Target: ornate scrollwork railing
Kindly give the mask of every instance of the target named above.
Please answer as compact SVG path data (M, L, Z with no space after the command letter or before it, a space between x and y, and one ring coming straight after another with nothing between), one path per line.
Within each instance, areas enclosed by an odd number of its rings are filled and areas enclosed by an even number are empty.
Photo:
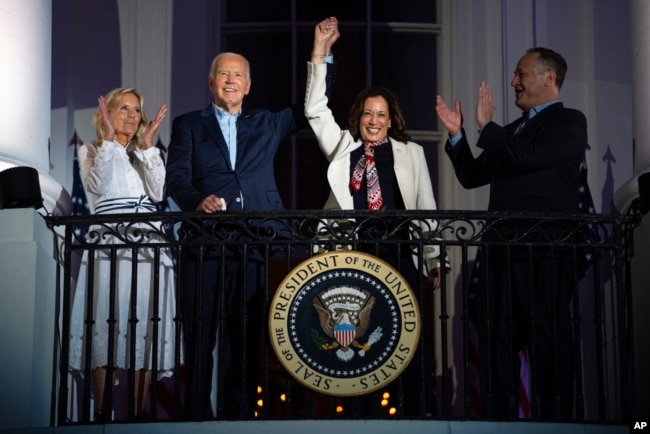
M444 243L450 245L465 243L511 243L601 245L612 246L616 239L638 224L639 216L613 216L573 214L532 214L516 213L421 211L388 211L379 213L362 211L264 212L244 212L234 213L227 212L211 215L192 213L161 213L79 216L49 216L45 218L51 227L68 227L71 232L70 241L81 248L104 242L107 237L114 237L128 246L158 243L163 240L166 245L179 245L197 238L209 244L256 242L263 243L316 243L325 240L343 244L358 242L362 232L364 241L379 242ZM410 234L412 238L400 239L404 234Z
M359 249L381 252L381 246L396 245L420 253L433 245L450 264L450 276L436 293L417 292L423 300L439 299L437 312L422 309L427 328L424 333L444 349L437 360L442 387L439 391L425 390L424 395L438 395L440 416L446 418L473 416L468 394L469 357L466 353L468 318L465 304L469 300L467 282L476 249L504 248L515 251L519 248L564 249L576 256L586 254L594 265L591 286L579 297L598 300L592 321L583 321L580 309L576 309L573 321L579 329L590 323L598 324L594 329L578 333L582 340L595 333L598 342L594 354L585 354L580 371L590 375L592 360L616 360L613 372L600 368L593 382L604 386L594 393L597 403L591 405L587 382L580 391L585 410L576 414L577 419L622 420L625 416L632 379L628 376L627 304L633 229L639 224L642 215L637 211L626 215L544 214L459 211L291 211L263 212L243 211L205 215L197 213L165 212L138 214L107 214L87 216L47 216L46 220L55 235L59 264L62 270L61 287L63 312L70 307L74 278L74 257L84 251L135 252L140 249L167 249L175 253L187 246L199 246L203 248L231 248L235 246L254 246L263 252L267 262L277 252L271 272L281 274L269 277L269 294L275 290L274 284L293 266L311 255L324 250ZM452 396L461 396L465 403L460 413L449 405ZM66 405L59 404L60 419L70 418ZM274 373L266 359L265 371L272 382ZM272 409L261 412L263 418L274 418ZM59 403L66 402L66 391L59 390ZM67 364L67 355L59 354L59 363ZM462 374L453 374L451 368L454 364ZM610 330L614 340L605 345ZM607 296L611 306L601 302ZM460 375L461 379L451 379L450 375ZM451 384L460 384L453 391ZM277 267L277 261L286 263Z

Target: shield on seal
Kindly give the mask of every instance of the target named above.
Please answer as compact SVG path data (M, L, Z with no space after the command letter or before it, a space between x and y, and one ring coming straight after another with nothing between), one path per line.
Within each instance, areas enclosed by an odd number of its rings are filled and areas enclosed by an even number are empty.
M334 335L336 340L342 347L347 348L354 340L356 333L356 329L354 325L348 323L346 324L338 324L334 326Z

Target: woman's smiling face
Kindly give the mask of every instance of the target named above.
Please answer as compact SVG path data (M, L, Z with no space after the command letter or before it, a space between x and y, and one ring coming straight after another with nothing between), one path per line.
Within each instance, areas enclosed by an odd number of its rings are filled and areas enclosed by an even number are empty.
M118 141L123 144L128 143L136 133L139 127L142 118L141 111L140 102L137 96L132 93L123 94L115 108L111 109L108 113L112 120L115 130L115 134Z
M360 134L364 142L373 142L378 141L386 137L391 124L390 114L387 101L381 96L367 97L364 102L363 109L359 121L359 128Z

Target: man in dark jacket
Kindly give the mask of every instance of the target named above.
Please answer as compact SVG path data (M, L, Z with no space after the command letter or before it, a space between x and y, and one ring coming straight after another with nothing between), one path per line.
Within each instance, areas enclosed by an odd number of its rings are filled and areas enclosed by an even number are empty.
M274 157L280 144L299 129L308 126L302 102L277 112L243 109L243 100L251 89L250 68L247 59L237 53L222 53L213 59L208 81L215 100L206 108L179 116L173 121L166 176L167 190L182 211L197 211L208 214L222 211L255 210L282 210L283 206L274 175ZM237 230L228 233L249 246L246 248L234 242L226 247L201 247L202 242L213 236L219 236L220 230L203 232L188 225L179 230L186 242L180 256L181 298L187 372L185 414L187 418L200 420L212 417L210 394L215 384L212 379L212 353L219 329L219 370L223 373L225 397L219 397L226 408L219 418L252 418L256 399L258 355L262 326L261 322L266 273L263 255L255 246L254 240ZM316 25L314 46L328 61L331 47L339 36L336 18L329 18ZM333 80L333 66L330 59L328 66L329 85ZM320 31L325 25L329 31Z
M587 124L585 116L577 110L565 108L558 95L568 66L560 54L545 48L531 48L518 62L511 84L515 91L515 103L522 111L522 117L503 127L492 121L495 109L489 87L484 82L479 86L476 119L480 133L477 145L483 151L475 159L462 128L461 102L457 101L452 111L438 95L436 108L439 120L449 133L446 149L460 183L467 189L490 184L489 211L555 212L579 213L578 189L580 165L587 147ZM479 295L480 319L481 394L487 417L518 417L520 350L526 347L530 354L532 387L537 393L532 399L539 402L539 413L534 409L534 416L555 419L569 419L572 413L574 372L572 330L569 311L572 294L576 285L571 254L561 249L486 247L486 256L489 264L484 285ZM520 234L529 229L524 222L516 227ZM487 241L499 241L497 230L493 236L483 237Z

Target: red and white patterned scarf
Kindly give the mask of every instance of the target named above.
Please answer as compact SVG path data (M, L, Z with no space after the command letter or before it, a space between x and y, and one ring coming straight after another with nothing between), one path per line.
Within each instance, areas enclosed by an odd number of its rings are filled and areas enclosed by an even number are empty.
M357 192L360 188L361 182L365 171L366 175L367 195L367 206L369 210L377 210L381 208L383 204L383 200L375 163L375 147L388 142L388 138L386 137L376 142L364 142L364 152L354 169L350 182L351 187Z

